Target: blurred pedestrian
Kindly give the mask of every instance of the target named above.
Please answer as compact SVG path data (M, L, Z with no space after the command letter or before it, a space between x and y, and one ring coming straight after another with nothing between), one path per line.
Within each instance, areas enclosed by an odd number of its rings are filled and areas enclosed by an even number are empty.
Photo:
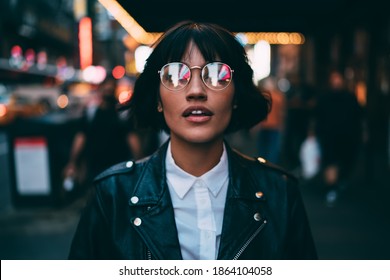
M343 75L337 71L332 71L329 77L329 88L322 94L318 98L315 111L315 131L321 150L321 167L323 179L327 190L326 201L330 206L334 204L339 196L341 191L346 188L351 174L355 167L359 152L359 148L362 142L362 132L363 120L362 109L357 100L356 96L346 88Z
M303 202L295 178L261 159L251 158L233 150L224 139L225 134L242 129L248 129L266 117L270 103L253 83L253 71L249 65L245 50L233 34L217 25L191 22L181 22L170 29L159 39L136 82L133 96L128 105L131 120L135 122L135 127L149 127L165 130L170 136L166 143L150 157L136 162L130 161L116 165L95 179L96 195L84 211L73 240L69 257L73 259L305 259L312 259L317 257Z
M278 89L275 77L270 76L260 81L260 86L264 91L269 93L272 100L272 104L271 109L266 119L253 128L257 135L257 147L260 156L275 164L280 164L281 143L285 117L286 103L285 94Z
M289 170L294 170L294 173L301 168L301 165L299 157L300 149L307 136L311 121L315 102L315 92L311 86L301 81L298 76L294 74L290 74L287 78L290 83L289 89L285 92L286 100L286 111L284 125L284 130L282 142L282 165Z
M132 158L132 152L129 140L130 138L130 132L123 121L119 118L117 110L117 101L115 92L116 88L116 80L109 75L98 87L91 103L84 109L80 124L80 129L76 134L74 138L69 161L64 170L64 176L67 178L73 178L77 184L82 188L89 188L94 177L107 168L115 164Z

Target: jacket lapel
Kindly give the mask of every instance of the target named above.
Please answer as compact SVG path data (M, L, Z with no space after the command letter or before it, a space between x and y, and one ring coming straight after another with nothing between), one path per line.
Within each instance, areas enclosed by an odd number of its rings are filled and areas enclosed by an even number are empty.
M238 256L239 252L244 249L249 243L252 237L257 234L259 229L264 225L263 204L264 199L261 192L262 187L255 183L248 169L238 155L230 149L228 149L229 163L229 173L230 178L225 208L223 225L221 239L218 256L218 259L233 259Z
M164 145L156 154L152 156L146 164L145 169L139 180L132 196L139 198L139 202L134 206L143 208L138 217L131 217L133 221L137 218L142 222L138 226L134 225L135 230L138 232L155 259L171 260L174 259L182 259L175 221L173 208L170 196L169 190L166 184L165 165L164 163L167 145Z

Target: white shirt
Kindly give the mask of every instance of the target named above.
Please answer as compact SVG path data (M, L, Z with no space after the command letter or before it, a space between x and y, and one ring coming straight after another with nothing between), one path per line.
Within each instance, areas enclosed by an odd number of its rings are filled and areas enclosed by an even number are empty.
M228 167L227 154L224 145L222 155L220 161L216 166L198 178L186 172L176 165L171 153L171 144L169 142L166 159L166 163L167 181L173 205L178 235L182 256L184 260L194 260L198 259L205 260L216 259L219 247L228 182Z

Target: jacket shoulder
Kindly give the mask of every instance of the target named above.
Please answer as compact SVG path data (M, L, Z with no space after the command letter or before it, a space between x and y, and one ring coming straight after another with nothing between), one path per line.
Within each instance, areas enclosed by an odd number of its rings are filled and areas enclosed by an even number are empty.
M107 169L98 175L94 178L94 182L96 182L113 175L119 174L130 173L134 170L135 164L135 162L131 160L129 161L127 161L116 164Z
M255 167L264 168L274 172L275 173L280 175L287 179L290 179L297 182L298 178L294 175L283 168L266 160L265 158L261 157L252 157L244 154L236 150L234 150L236 154L237 154L243 159L248 162L250 162L250 165Z
M286 170L280 166L272 163L266 160L266 159L262 157L258 157L254 159L256 160L255 161L262 166L263 166L268 169L273 170L277 173L278 173L284 177L292 180L297 182L298 180L298 178L294 175Z

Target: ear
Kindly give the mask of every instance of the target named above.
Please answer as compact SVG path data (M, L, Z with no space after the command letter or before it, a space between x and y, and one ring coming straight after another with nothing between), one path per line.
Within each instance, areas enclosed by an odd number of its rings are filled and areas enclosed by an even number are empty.
M238 105L237 102L238 104L236 96L233 100L233 108L232 106L233 110L237 109Z
M163 110L162 103L159 101L158 100L157 111L161 113L162 111L163 113Z
M232 109L235 110L237 109L238 105L238 100L236 99L238 99L236 94L235 93L232 101Z

